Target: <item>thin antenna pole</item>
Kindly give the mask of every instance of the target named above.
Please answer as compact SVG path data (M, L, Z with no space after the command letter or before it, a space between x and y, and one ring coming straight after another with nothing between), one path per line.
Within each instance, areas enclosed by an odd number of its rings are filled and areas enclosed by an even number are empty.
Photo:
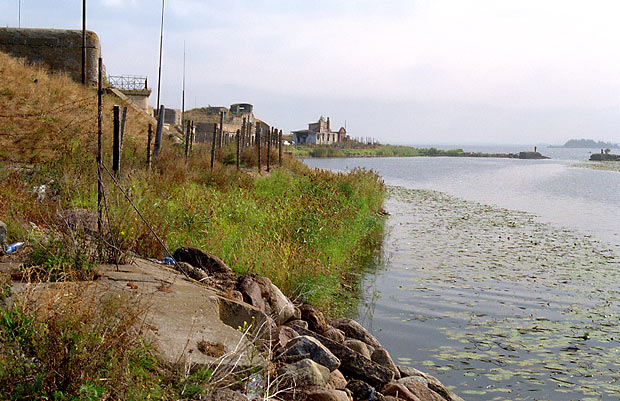
M184 43L183 64L183 73L182 94L182 122L181 122L183 133L187 144L189 138L185 135L189 135L189 129L187 133L185 131L185 86L186 78L185 74L186 62L186 55L185 40ZM187 157L187 153L186 151L186 155Z
M160 35L159 63L158 84L157 91L157 110L161 109L160 108L160 97L161 77L162 60L163 44L163 40L164 18L164 14L165 0L162 0L161 24Z
M82 53L81 68L82 84L86 86L86 0L83 0L82 9Z
M21 0L18 0L18 28L21 28Z

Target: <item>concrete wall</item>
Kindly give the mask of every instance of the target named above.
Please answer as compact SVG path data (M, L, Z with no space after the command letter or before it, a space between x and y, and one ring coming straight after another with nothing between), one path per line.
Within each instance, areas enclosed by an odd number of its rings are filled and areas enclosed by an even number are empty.
M0 28L0 50L16 57L24 58L31 63L41 63L53 70L66 72L75 80L81 83L82 32L78 30L6 28ZM96 84L98 75L98 59L101 54L101 48L98 36L93 31L86 31L86 76L89 83Z

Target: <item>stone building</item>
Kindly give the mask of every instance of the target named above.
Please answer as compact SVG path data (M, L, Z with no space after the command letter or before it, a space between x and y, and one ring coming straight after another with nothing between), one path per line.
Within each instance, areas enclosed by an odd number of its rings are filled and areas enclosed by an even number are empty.
M222 126L223 136L223 142L227 143L233 141L237 131L242 129L244 118L249 132L249 137L246 133L248 143L254 143L255 137L256 124L258 121L264 134L271 127L253 115L253 105L246 103L232 104L229 108L218 106L211 106L194 110L187 112L185 116L196 121L196 142L208 142L212 140L212 136L214 132L219 134L220 117L220 113L223 113L223 122ZM191 113L191 117L187 116Z
M343 142L346 140L346 131L344 127L342 127L336 132L331 131L330 122L330 118L325 119L322 115L316 123L309 123L307 130L292 131L293 137L293 142L296 144L306 144L327 145L331 145Z

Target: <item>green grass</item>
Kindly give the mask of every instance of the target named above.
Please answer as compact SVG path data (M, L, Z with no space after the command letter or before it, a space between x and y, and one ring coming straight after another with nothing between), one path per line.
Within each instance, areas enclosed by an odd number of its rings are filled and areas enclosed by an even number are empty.
M364 145L356 142L354 146L348 146L340 147L324 145L304 146L296 146L290 147L291 154L301 157L403 157L436 156L459 156L465 152L461 149L443 150L435 148L417 148L406 146L376 144L372 145Z

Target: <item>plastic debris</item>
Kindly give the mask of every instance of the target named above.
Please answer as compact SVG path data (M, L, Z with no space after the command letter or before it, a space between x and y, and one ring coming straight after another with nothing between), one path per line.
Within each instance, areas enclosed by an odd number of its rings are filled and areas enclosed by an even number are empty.
M162 263L168 265L174 265L175 263L174 259L170 257L165 257Z
M21 248L25 243L23 242L16 242L18 243L14 243L7 246L6 250L6 254L9 254L14 252Z

